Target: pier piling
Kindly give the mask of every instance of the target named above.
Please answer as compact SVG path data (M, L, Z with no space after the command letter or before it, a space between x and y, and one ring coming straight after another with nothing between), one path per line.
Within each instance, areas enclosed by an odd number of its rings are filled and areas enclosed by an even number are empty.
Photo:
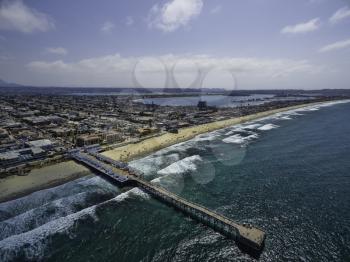
M153 184L136 175L134 172L128 170L126 164L105 157L94 151L89 154L89 151L83 152L76 150L69 155L77 161L97 171L104 177L120 186L137 186L157 199L174 208L220 233L254 250L259 251L263 248L265 239L265 232L258 228L248 225L243 225L235 222L203 206L193 203L170 192L159 186ZM123 170L117 168L123 168Z

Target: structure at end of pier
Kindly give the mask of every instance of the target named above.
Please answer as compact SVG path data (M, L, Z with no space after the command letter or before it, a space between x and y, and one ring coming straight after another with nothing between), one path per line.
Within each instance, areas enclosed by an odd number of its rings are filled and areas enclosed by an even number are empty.
M239 224L203 206L193 203L174 194L157 185L151 183L136 174L127 164L117 161L111 159L98 153L98 151L94 149L83 150L72 150L70 153L70 157L96 171L108 180L120 186L135 186L140 188L151 195L155 198L176 209L198 221L212 228L216 231L230 238L247 247L256 251L261 251L264 245L266 235L264 231L249 224Z

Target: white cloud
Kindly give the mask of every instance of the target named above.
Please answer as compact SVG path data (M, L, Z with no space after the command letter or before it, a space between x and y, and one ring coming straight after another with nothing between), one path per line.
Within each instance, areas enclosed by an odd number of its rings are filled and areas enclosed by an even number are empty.
M165 32L170 32L174 31L183 26L187 26L189 22L200 14L202 10L203 4L203 0L171 0L161 6L157 4L152 7L149 14L148 20L149 26L159 29Z
M217 14L221 12L222 8L222 6L220 5L218 5L216 6L210 10L210 13L213 14Z
M0 2L0 30L7 30L18 31L24 33L31 33L37 31L45 32L55 27L53 20L47 15L36 10L32 8L27 7L21 0L14 0L10 1L8 0L4 0Z
M102 25L101 30L102 32L106 33L110 33L115 27L114 23L110 22L111 21L107 21Z
M350 47L350 39L346 39L348 40L340 41L336 42L325 46L319 49L319 52L326 52L333 51Z
M311 32L317 30L320 26L320 20L319 18L315 18L307 22L301 23L295 25L291 25L284 27L281 31L281 33L286 34L295 34Z
M295 77L295 73L305 75L317 73L321 67L313 65L305 60L269 59L230 57L216 57L205 55L174 55L170 54L159 56L123 57L118 54L100 57L96 57L69 63L59 60L51 62L41 61L34 61L28 64L27 67L36 81L42 77L41 84L45 85L88 86L117 86L134 87L133 77L135 77L135 67L137 72L138 76L142 76L140 81L143 86L163 88L164 80L167 74L166 71L172 68L176 71L177 82L182 83L190 76L196 77L198 73L198 69L205 70L206 68L218 71L232 72L238 75L247 81L252 82L256 87L260 87L263 81L268 81L275 82L290 77L291 80L300 79L300 77ZM221 87L231 87L233 83L225 83L219 76L214 74L213 79L217 81L217 85Z
M57 55L66 55L68 52L65 48L61 47L48 47L50 48L46 48L46 52L49 53Z
M350 9L346 6L339 9L330 17L329 21L333 24L337 23L344 19L349 18L350 18Z
M132 26L134 24L134 20L132 16L127 16L126 19L125 24L128 26Z

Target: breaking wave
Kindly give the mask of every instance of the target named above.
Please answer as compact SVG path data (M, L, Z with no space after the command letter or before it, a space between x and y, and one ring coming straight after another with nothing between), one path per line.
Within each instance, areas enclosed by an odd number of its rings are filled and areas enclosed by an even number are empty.
M88 176L67 183L62 185L47 189L35 192L27 196L6 202L0 204L0 221L3 221L35 208L42 206L50 202L76 194L82 193L88 190L92 191L96 189L102 189L107 192L116 192L119 190L103 179L99 177L95 177Z
M106 203L119 203L129 198L135 198L150 199L149 195L138 188L134 188L128 191L116 195L120 190L98 177L89 177L76 180L54 188L40 191L19 199L0 204L0 261L10 261L15 259L25 261L40 261L50 254L46 248L54 239L58 235L64 235L73 238L76 224L80 221L88 221L95 223L98 219L96 209ZM201 141L214 141L225 132L226 137L221 141L225 143L244 144L258 138L258 134L253 132L264 131L279 127L271 123L263 123L257 124L252 122L246 125L236 125L231 128L198 136L192 140L168 147L140 160L132 161L130 165L146 174L155 174L160 177L152 180L153 183L158 183L171 191L180 190L184 185L184 174L190 173L197 183L205 184L213 179L213 171L205 173L200 169L207 167L201 163L204 159L195 153L188 157L183 157L189 154L188 149L197 147ZM299 112L316 111L323 107L346 102L334 102L292 110L263 119L287 119L302 114ZM112 197L97 203L93 203L88 199L93 196L110 196L112 193ZM245 156L245 150L241 150L240 161Z
M178 174L182 174L190 171L194 171L198 168L197 167L196 163L203 160L202 159L199 155L195 155L193 156L187 157L174 163L170 165L165 168L158 171L157 174L162 176L167 175Z
M87 198L87 194L85 191L84 193L80 193L71 197L63 198L44 205L34 209L32 209L21 214L1 222L0 225L0 239L3 239L13 235L19 234L24 232L29 231L59 217L66 216L76 211L74 207L76 205L82 205L86 202Z
M18 258L24 261L40 261L44 259L46 246L48 245L53 237L58 234L69 234L70 230L74 225L76 221L91 218L95 221L98 220L95 214L95 210L96 206L92 206L78 212L52 221L25 233L14 235L0 241L0 261L11 261Z
M222 140L222 142L226 143L241 144L247 143L249 141L253 139L259 138L257 134L252 134L247 136L243 136L240 134L236 134Z
M131 189L126 192L120 194L114 198L106 202L121 202L128 198L133 196L137 196L142 198L144 199L148 199L150 198L149 195L140 189L136 187Z
M258 130L265 131L271 130L272 129L280 127L278 125L270 124L266 124L258 128Z
M131 167L143 173L146 177L154 175L154 173L158 170L167 166L171 163L178 161L180 159L180 155L176 153L165 155L158 155L159 153L158 151L157 155L154 154L144 158L137 160L131 161L129 164Z
M27 211L16 216L10 218L1 222L0 223L0 240L8 237L12 235L20 234L33 229L58 218L66 216L95 204L113 197L113 193L107 193L105 190L100 189L90 192L84 192L52 201L36 208Z
M242 126L242 129L249 129L253 130L261 126L261 124L248 124L250 125Z
M202 134L197 136L193 139L192 140L197 142L204 141L212 141L216 139L220 136L220 133L216 131L215 132L205 133L207 134Z
M140 197L144 199L149 199L149 195L138 188L134 188L126 192L122 193L111 199L99 203L83 209L77 212L74 211L73 204L82 204L87 197L87 193L80 193L79 196L74 196L74 200L64 199L60 199L53 202L52 205L59 206L59 211L55 210L56 214L52 216L47 216L40 219L40 212L44 213L48 211L46 206L43 206L42 209L31 210L15 218L14 221L4 221L1 226L6 227L5 225L13 225L2 232L5 238L0 241L0 261L11 261L15 260L32 261L41 261L49 255L47 247L53 240L55 236L64 235L73 238L75 237L72 231L75 227L76 223L89 220L94 223L99 220L96 212L97 208L108 203L119 203L130 197ZM31 222L36 223L43 223L28 231L23 233ZM72 213L67 215L70 211ZM6 237L5 235L11 235Z

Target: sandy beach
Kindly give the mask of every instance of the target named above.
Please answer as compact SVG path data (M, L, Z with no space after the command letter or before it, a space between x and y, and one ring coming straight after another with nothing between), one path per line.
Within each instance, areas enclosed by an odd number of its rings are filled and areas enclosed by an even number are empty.
M147 155L154 152L166 147L192 139L198 135L210 132L238 124L254 120L278 113L303 107L317 104L319 103L311 103L313 104L300 105L267 111L236 118L220 121L210 123L186 128L179 129L178 134L168 133L155 137L148 139L138 143L126 145L112 150L103 152L102 154L116 160L127 162Z
M262 112L241 117L234 118L186 128L180 129L178 134L168 133L155 137L150 138L135 144L132 143L103 153L105 155L115 160L128 161L145 156L151 153L161 149L193 138L200 134L206 133L234 125L258 119L277 113L317 104L319 103L300 105ZM33 192L47 188L53 187L92 173L89 169L72 161L66 161L64 162L32 170L27 176L11 176L0 180L0 202L11 200L23 196L27 195Z
M28 175L24 176L11 176L0 180L0 202L8 201L19 197L24 196L36 191L56 186L78 178L86 175L93 174L90 170L83 166L78 164L73 161L67 161L56 164L37 169L33 169Z

